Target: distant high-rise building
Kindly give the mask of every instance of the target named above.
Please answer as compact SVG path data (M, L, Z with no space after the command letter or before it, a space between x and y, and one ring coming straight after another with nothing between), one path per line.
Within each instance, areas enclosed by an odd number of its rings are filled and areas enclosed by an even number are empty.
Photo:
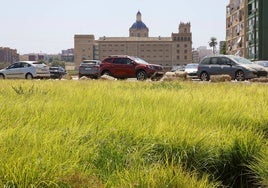
M247 3L247 20L246 18L247 26L246 32L247 36L247 43L246 45L248 58L254 60L268 60L268 0L248 0Z
M230 2L226 9L226 53L229 54L242 56L246 57L246 4L246 0L230 0Z
M227 54L239 55L249 59L254 60L268 59L268 55L267 51L268 47L268 0L231 0L226 10L226 50Z
M19 61L19 54L18 54L16 49L11 49L7 47L0 47L0 62L5 63L12 63L18 61Z
M74 60L77 67L81 63L83 59L97 59L102 60L110 55L128 55L137 56L142 58L151 63L158 64L165 66L171 66L178 65L187 64L192 62L192 42L191 23L179 23L178 33L171 33L171 37L149 37L149 28L143 23L142 18L140 11L136 14L136 21L132 25L129 30L129 37L101 37L96 41L94 35L74 35Z
M62 51L61 56L61 60L67 62L74 62L74 50L72 47L71 49L63 50Z

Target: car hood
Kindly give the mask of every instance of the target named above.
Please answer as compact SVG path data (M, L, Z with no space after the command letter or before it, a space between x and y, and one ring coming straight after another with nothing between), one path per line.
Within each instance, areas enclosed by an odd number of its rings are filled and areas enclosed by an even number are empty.
M8 69L4 68L2 69L0 69L0 72L4 72Z
M239 64L239 66L246 68L252 69L258 71L266 71L265 68L259 65L255 64Z

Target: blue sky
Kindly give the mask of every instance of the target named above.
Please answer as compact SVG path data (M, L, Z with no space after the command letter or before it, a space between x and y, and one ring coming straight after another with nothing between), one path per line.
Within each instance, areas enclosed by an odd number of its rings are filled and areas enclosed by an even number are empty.
M8 47L17 49L20 54L29 53L60 53L62 49L74 48L74 34L94 34L96 39L103 36L112 37L127 37L129 34L129 29L136 19L136 14L139 10L142 14L142 21L146 24L149 29L149 37L155 37L159 36L166 37L170 37L172 32L178 32L178 27L180 22L190 22L193 39L193 47L196 48L200 46L208 46L208 42L212 36L217 38L218 41L225 40L225 29L226 7L230 0L166 0L164 1L150 0L51 0L5 0L1 2L0 19L0 47Z

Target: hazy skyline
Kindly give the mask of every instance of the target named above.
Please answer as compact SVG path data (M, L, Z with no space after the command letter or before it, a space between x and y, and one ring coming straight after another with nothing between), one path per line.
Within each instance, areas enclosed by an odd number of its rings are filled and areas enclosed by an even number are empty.
M38 1L34 0L11 0L0 3L2 8L0 12L1 19L0 36L0 47L9 47L18 50L19 54L32 53L46 53L53 54L60 53L62 50L74 47L74 34L94 34L96 39L103 36L112 37L129 37L129 29L136 20L136 14L139 10L142 15L142 21L146 24L149 29L149 37L170 37L172 32L178 32L178 27L180 22L190 22L194 49L200 46L207 46L211 37L216 37L218 42L225 40L226 16L226 10L229 0L204 0L200 1L196 0L167 0L163 2L158 2L151 0L134 0L130 1L118 0L111 1L105 0L92 1L80 0L56 0L42 0Z

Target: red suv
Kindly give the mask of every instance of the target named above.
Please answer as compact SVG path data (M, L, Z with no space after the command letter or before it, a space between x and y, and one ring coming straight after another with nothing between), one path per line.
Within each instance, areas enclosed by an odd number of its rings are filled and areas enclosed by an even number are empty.
M163 74L163 67L159 65L146 63L146 61L140 58L132 56L122 55L118 55L120 56L109 56L108 58L104 59L100 65L100 71L101 75L105 75L104 74L112 76L118 78L137 78L137 80L144 80L148 78L149 78L156 73L161 74Z

